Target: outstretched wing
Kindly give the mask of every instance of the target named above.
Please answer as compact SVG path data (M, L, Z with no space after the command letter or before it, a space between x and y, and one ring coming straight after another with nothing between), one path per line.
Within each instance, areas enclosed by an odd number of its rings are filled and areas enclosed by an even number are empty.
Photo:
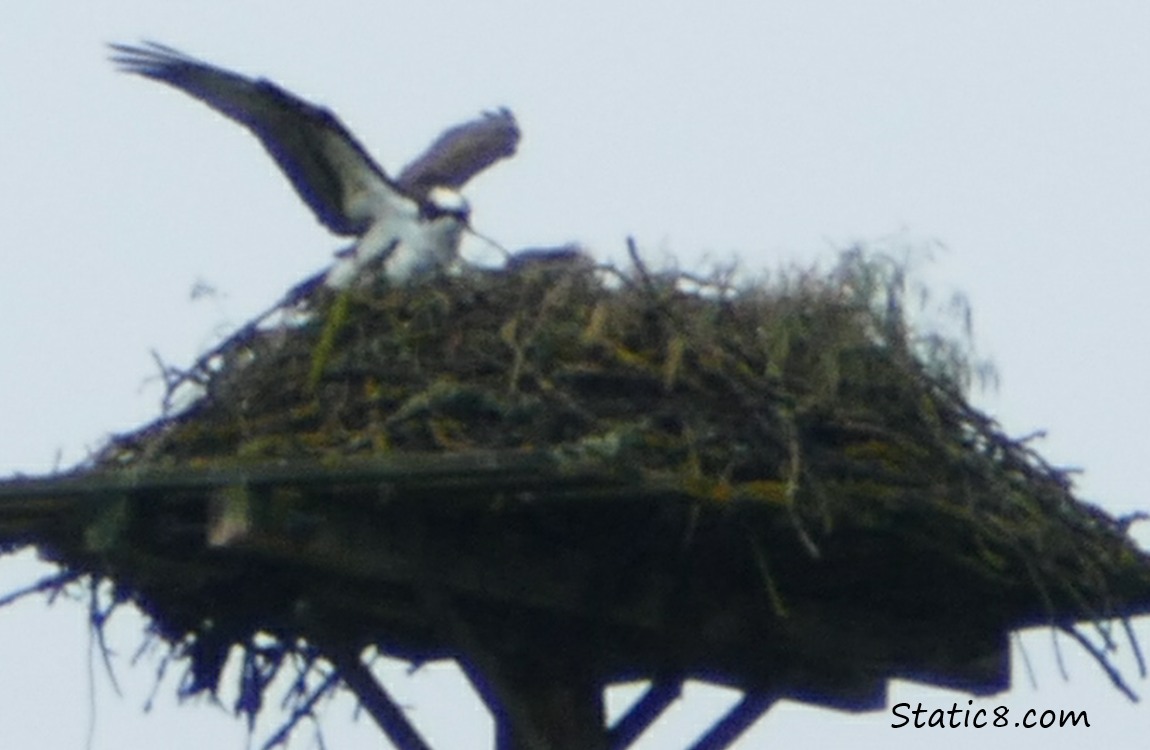
M147 41L141 46L109 44L114 53L111 58L122 70L160 81L188 93L255 133L302 198L325 226L337 234L362 234L375 218L372 202L398 189L332 112L306 102L265 79L253 79L210 65L172 48Z
M405 193L424 199L431 188L438 186L459 188L477 174L499 160L514 155L520 138L520 131L512 114L506 108L493 112L484 113L481 117L454 127L443 133L424 153L405 168L395 181Z

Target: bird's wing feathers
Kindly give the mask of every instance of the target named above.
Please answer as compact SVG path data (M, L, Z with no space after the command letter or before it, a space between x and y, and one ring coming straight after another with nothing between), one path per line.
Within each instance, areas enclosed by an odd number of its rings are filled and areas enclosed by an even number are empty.
M515 153L521 133L512 114L506 108L494 112L484 113L481 117L454 127L443 133L425 152L406 167L395 181L406 194L425 198L431 187L440 186L459 188L477 174L499 160Z
M335 116L328 111L300 99L265 79L254 80L211 65L164 45L146 43L140 47L112 44L113 59L123 70L157 80L186 92L251 130L260 140L290 180L297 192L324 225L337 234L359 234L371 223L372 217L357 214L353 207L358 195L396 189L384 172Z

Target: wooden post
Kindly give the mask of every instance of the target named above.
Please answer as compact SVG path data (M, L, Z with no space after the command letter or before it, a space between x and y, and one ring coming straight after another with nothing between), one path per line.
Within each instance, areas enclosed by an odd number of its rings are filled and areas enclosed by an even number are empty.
M489 704L496 721L496 750L607 750L607 739L602 700L602 686L571 670L556 670L548 668L555 665L536 665L543 667L524 671L513 667L503 670L495 705Z
M442 590L430 585L421 588L422 600L442 630L459 649L457 662L491 713L495 724L495 750L608 750L608 737L603 707L603 685L595 679L586 655L573 650L579 645L564 638L539 641L535 648L528 648L507 635L484 633L475 628Z

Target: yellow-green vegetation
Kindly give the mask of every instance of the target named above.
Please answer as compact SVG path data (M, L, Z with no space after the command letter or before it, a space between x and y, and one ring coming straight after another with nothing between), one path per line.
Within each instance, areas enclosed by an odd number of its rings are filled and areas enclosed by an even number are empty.
M901 674L984 691L1004 688L1008 630L1046 622L1076 634L1073 622L1093 619L1111 647L1104 620L1150 609L1150 562L1126 534L1126 525L1075 498L1068 476L969 404L966 391L990 372L969 353L969 313L959 298L950 302L957 335L913 324L911 312L926 298L897 261L851 250L830 270L790 270L758 282L650 269L633 254L631 269L604 268L575 253L512 259L504 270L468 270L407 285L366 284L333 296L315 284L290 299L294 325L251 324L206 356L180 380L206 384L206 395L191 408L110 442L88 469L111 493L127 475L137 487L129 519L109 510L92 545L137 559L134 544L163 557L181 539L192 581L206 574L213 585L171 596L171 581L132 568L104 574L135 583L174 641L203 640L195 623L210 610L219 649L271 629L289 642L324 624L359 642L381 643L399 633L431 654L445 653L435 608L418 604L429 583L478 607L513 607L524 619L516 648L548 650L533 629L538 612L599 622L603 641L588 640L586 657L605 681L674 667L740 685L788 683L796 696L854 707L879 704L885 678ZM249 584L259 562L259 580L241 606L218 592ZM231 555L202 549L201 527Z
M103 466L156 468L277 459L312 460L331 467L354 458L420 452L456 453L482 449L548 451L560 465L595 465L624 479L717 503L752 503L786 514L810 556L818 557L822 539L844 524L931 544L936 552L988 579L1023 571L1048 597L1081 599L1082 591L1105 586L1106 553L1086 539L1096 533L1123 538L1072 497L1067 474L1047 465L1024 443L1011 440L965 400L968 386L989 371L968 354L969 313L962 304L950 304L960 324L958 336L914 328L907 308L926 298L897 261L852 250L828 271L793 270L759 282L735 283L728 272L707 278L647 268L635 255L629 271L596 266L583 256L514 264L511 270L474 270L398 288L380 283L331 296L318 289L301 305L311 316L297 328L263 330L251 327L213 353L213 360L232 364L192 374L208 381L208 395L189 412L114 441L98 460Z
M820 429L838 434L837 459L889 469L919 464L932 443L941 450L965 407L960 401L971 372L962 343L914 335L905 323L903 271L896 263L851 252L830 273L791 272L770 283L736 285L720 276L702 280L674 272L656 273L638 265L629 272L594 267L584 259L523 265L514 272L474 271L396 289L385 285L309 299L310 322L288 330L249 330L222 346L214 361L227 363L196 374L208 382L209 396L187 414L115 441L100 463L134 463L128 455L146 455L149 464L209 458L329 458L397 451L456 451L470 449L562 448L568 455L586 453L644 472L668 473L757 491L754 483L789 481L806 460L801 446Z

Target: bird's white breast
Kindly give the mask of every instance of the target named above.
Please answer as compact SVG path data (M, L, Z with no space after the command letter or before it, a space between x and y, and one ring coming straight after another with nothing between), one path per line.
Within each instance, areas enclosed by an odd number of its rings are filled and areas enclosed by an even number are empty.
M385 262L385 273L389 280L400 282L446 267L455 258L463 228L463 220L457 216L449 214L431 220L418 222L408 227Z
M326 276L325 283L329 288L344 289L351 285L370 267L382 258L384 275L391 281L399 283L446 266L453 260L457 252L464 224L463 217L453 214L445 214L432 219L421 217L415 204L411 201L411 211L395 205L392 210L380 212L349 254L339 259Z

